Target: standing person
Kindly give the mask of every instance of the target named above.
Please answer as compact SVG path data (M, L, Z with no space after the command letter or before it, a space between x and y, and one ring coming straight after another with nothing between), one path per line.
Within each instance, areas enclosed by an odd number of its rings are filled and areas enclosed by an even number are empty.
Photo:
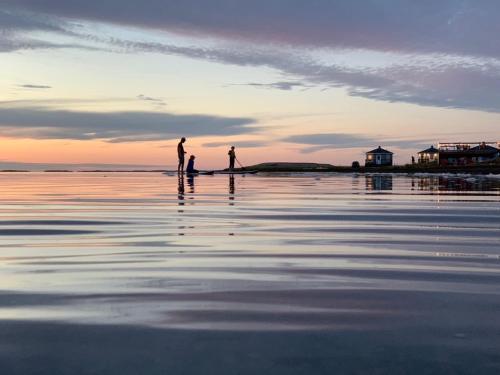
M184 138L183 136L178 144L177 149L179 162L178 165L178 173L182 173L184 169L184 159L186 152L184 151L183 142L184 144L186 140L185 136Z
M234 169L235 160L236 160L235 146L231 146L231 148L228 153L229 157L229 169L232 170Z

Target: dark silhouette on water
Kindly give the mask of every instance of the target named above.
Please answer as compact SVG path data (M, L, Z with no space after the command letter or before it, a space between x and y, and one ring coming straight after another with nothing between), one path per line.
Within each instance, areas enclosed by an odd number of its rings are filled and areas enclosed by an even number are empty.
M195 155L191 155L187 165L186 172L186 173L190 174L199 173L199 171L194 168Z
M183 136L178 144L177 149L179 162L178 165L178 170L177 168L178 173L183 173L184 168L184 164L185 156L186 153L184 149L183 142L184 144L186 140L185 136L184 138Z
M189 188L189 193L193 194L195 191L195 187L194 183L195 179L195 175L191 173L187 175L187 181ZM192 197L188 199L193 199Z
M235 165L236 155L235 150L235 146L231 146L231 148L228 152L229 158L229 169L232 170L234 169Z
M232 201L228 204L230 205L234 205L234 203L235 195L234 197L235 191L235 179L233 174L229 175L229 200Z
M180 174L178 177L178 194L179 206L183 206L185 204L184 199L185 190L184 185L184 178L183 174Z

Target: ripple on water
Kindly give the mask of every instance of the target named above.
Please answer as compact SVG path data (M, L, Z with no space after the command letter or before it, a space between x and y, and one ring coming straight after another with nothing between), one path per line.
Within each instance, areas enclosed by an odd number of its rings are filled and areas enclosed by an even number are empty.
M500 283L500 179L423 176L301 175L207 176L185 179L157 174L97 174L92 173L48 174L0 174L0 261L2 272L0 315L3 320L97 324L218 331L248 331L389 332L394 337L408 330L418 332L421 341L453 347L448 341L456 334L475 337L475 348L493 346L493 337L500 337L499 303Z

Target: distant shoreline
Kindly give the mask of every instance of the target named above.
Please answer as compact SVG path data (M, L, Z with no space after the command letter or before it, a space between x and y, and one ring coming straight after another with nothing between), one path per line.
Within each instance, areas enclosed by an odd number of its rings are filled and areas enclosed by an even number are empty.
M376 167L365 167L353 168L349 166L336 166L323 164L305 163L266 163L262 164L235 169L235 172L250 171L256 171L268 174L277 173L349 173L370 174L377 173L424 174L441 174L443 173L456 174L486 175L491 174L500 174L500 165L472 166L449 166L445 167L439 166L424 166L412 165L398 166ZM150 169L108 170L99 169L91 170L72 170L68 169L58 170L35 170L8 169L4 170L0 170L0 173L171 173L176 174L177 170Z

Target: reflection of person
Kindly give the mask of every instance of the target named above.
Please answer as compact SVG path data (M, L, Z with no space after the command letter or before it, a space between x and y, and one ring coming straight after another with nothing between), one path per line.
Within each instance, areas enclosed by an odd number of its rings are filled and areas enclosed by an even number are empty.
M229 168L230 170L234 169L234 166L236 158L235 150L235 146L231 146L231 148L228 153L229 157Z
M200 172L194 168L194 164L195 156L193 155L191 155L187 165L186 172L187 173L191 174L196 173Z
M234 201L235 187L235 179L233 174L229 175L229 199L230 201ZM230 202L229 205L234 205L234 202Z
M185 192L184 183L184 177L181 175L179 175L178 180L178 195L179 205L184 205L184 196Z
M236 194L235 193L235 180L234 175L230 175L229 178L229 193L232 195Z
M179 162L178 165L178 173L179 173L183 172L184 168L184 158L186 153L184 149L183 144L186 140L183 136L178 144L177 149Z
M187 182L189 186L189 193L191 193L191 194L195 192L195 187L194 183L195 175L193 174L188 174L187 178ZM193 199L192 197L188 199Z

